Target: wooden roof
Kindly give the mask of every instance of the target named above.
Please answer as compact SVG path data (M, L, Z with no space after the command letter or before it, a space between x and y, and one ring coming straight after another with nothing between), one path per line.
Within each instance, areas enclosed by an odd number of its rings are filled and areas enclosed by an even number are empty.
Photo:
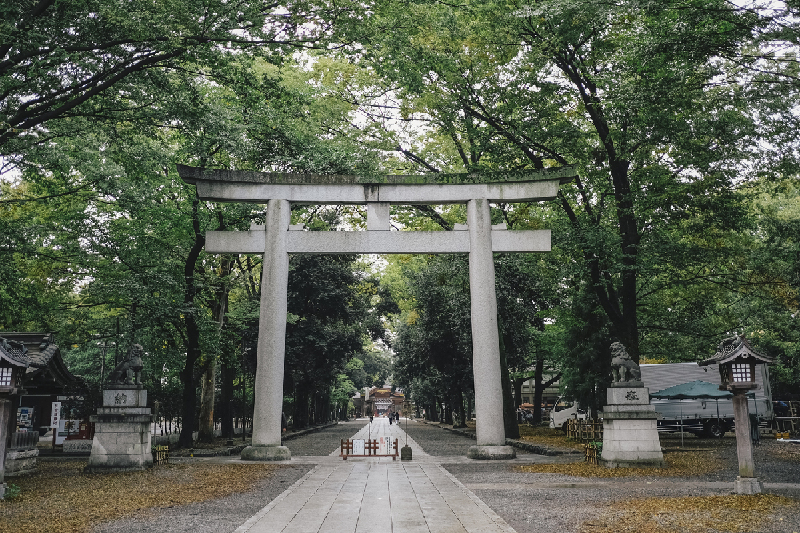
M773 358L760 353L754 350L747 340L743 336L735 335L737 336L727 338L722 341L713 357L700 362L699 365L703 366L711 364L724 364L737 359L742 359L751 360L756 363L773 363Z

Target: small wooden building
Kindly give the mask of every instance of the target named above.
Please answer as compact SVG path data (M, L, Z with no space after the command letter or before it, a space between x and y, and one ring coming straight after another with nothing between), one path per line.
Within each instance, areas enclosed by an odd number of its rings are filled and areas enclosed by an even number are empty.
M27 349L26 355L30 363L26 371L23 383L24 393L14 398L13 414L18 417L17 428L32 431L39 431L42 435L50 429L50 419L53 402L64 401L82 395L83 381L71 373L64 362L59 347L55 344L53 333L36 333L0 332L0 337L23 344ZM23 412L25 416L18 416Z

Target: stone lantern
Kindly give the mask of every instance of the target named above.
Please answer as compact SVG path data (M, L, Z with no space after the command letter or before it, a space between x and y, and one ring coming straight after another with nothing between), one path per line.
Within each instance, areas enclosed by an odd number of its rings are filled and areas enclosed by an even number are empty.
M24 374L29 365L27 354L27 349L22 343L0 338L0 501L4 497L6 486L4 482L6 450L7 443L10 437L8 432L11 422L11 410L12 404L10 396L21 394Z
M755 380L755 365L771 363L773 359L755 351L743 336L736 335L723 340L714 356L697 364L702 365L718 364L721 379L720 390L728 390L734 394L733 401L739 470L739 475L735 483L735 491L740 494L756 494L762 492L762 486L756 477L752 451L751 432L747 393L760 387Z

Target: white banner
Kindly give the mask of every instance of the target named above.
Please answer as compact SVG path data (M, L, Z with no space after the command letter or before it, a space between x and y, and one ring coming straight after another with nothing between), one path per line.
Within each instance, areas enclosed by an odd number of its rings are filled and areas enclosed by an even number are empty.
M52 402L52 405L50 421L50 428L58 428L59 422L60 420L61 402Z

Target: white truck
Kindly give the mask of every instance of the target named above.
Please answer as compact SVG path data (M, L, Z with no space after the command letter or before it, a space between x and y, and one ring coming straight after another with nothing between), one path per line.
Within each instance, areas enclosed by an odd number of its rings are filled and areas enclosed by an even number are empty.
M660 417L657 422L659 431L668 432L685 431L707 437L719 437L733 428L734 422L732 399L651 399L651 403ZM651 394L673 386L698 380L716 384L721 383L717 365L700 366L695 363L675 363L673 364L641 364L642 381ZM767 365L756 365L756 381L760 386L749 399L749 413L758 417L761 423L773 421L774 415ZM550 415L550 427L566 430L567 420L571 418L584 419L588 416L579 406L559 398Z

